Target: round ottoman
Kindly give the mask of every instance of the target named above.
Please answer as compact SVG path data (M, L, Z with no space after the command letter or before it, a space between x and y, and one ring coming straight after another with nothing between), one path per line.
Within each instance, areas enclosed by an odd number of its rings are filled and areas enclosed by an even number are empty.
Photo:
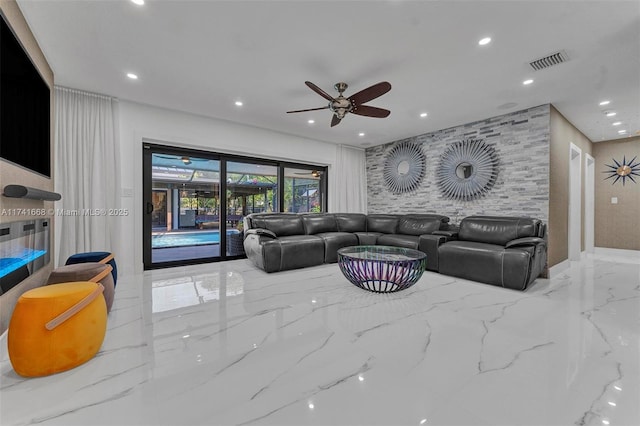
M22 376L31 377L42 376L69 370L91 359L98 351L104 339L107 321L106 306L102 297L103 286L91 281L48 285L27 291L18 300L10 321L7 338L9 357L15 371Z
M74 264L90 262L97 262L106 264L108 263L112 268L112 272L114 287L117 285L117 267L115 259L113 253L97 251L93 252L78 253L73 255L68 258L65 264L67 265Z
M103 294L106 304L108 314L110 312L114 299L115 287L111 271L111 265L93 262L83 263L67 265L57 268L51 272L46 285L61 283L90 281L93 282L98 282L102 284L104 288Z

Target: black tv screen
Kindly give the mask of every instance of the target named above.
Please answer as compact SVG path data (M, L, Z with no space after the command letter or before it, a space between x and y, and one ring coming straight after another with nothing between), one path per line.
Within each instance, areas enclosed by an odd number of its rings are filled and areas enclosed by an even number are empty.
M11 162L48 177L51 177L50 162L50 89L3 17L0 13L0 91L0 157Z

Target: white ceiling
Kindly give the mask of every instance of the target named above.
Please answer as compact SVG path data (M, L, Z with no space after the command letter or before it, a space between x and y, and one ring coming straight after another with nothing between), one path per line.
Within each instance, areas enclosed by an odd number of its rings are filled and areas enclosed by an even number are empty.
M326 1L223 1L147 0L143 7L126 1L17 1L54 71L56 84L115 96L119 98L209 116L324 141L362 146L380 144L547 103L555 105L562 114L594 142L619 138L617 131L623 127L631 136L640 130L640 1ZM307 79L334 95L333 83L348 82L347 96L380 81L390 81L393 90L368 104L392 110L390 117L382 119L348 115L338 127L330 128L331 111L326 110L286 115L288 110L326 106L326 101L303 84ZM542 71L533 71L527 63L564 48L570 61ZM488 35L493 40L488 46L478 46L478 40ZM125 77L127 71L140 75L136 82ZM617 117L604 117L604 110L617 111ZM521 85L527 77L536 80L530 86ZM598 105L603 99L612 101L606 108ZM237 99L245 103L241 108L233 105ZM622 121L622 126L612 127L613 121ZM428 112L428 118L419 118L420 112Z

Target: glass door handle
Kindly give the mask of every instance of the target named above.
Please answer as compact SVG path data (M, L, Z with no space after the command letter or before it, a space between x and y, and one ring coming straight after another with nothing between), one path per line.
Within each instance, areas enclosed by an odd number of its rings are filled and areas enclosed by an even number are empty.
M149 202L147 202L146 205L146 212L147 214L151 214L154 210L154 208L153 203Z

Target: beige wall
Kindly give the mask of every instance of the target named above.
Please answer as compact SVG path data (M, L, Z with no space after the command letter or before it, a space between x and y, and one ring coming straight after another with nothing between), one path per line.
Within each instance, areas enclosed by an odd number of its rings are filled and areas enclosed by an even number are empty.
M621 249L640 250L640 176L633 176L637 183L627 179L623 187L621 178L617 183L613 184L614 178L603 180L609 175L601 172L611 169L606 164L615 165L612 158L621 163L625 156L627 163L635 157L635 163L640 162L640 137L636 137L618 140L593 143L593 154L595 161L595 247L601 247ZM611 204L611 197L617 197L618 204Z
M19 8L14 0L0 0L0 10L20 40L47 83L51 89L54 83L54 75L27 24ZM17 298L25 291L42 284L52 267L54 257L53 246L55 226L51 217L51 253L49 265L39 271L8 292L0 296L0 334L6 329ZM0 193L7 184L19 184L45 190L54 191L54 180L39 175L0 159ZM45 209L54 208L53 203L36 200L9 198L0 195L0 213L3 209L11 213L10 209ZM33 216L20 214L16 215L2 214L0 218L0 223L31 219ZM53 91L51 101L51 152L52 162L51 169L53 174L53 137L54 133L53 120ZM35 216L40 219L44 216Z
M572 143L582 150L581 168L582 174L582 227L582 249L584 250L584 167L584 157L586 153L592 155L592 149L593 143L552 106L550 118L550 144L549 221L548 226L549 246L548 263L550 267L568 259L568 214L569 192L569 156L570 144Z

